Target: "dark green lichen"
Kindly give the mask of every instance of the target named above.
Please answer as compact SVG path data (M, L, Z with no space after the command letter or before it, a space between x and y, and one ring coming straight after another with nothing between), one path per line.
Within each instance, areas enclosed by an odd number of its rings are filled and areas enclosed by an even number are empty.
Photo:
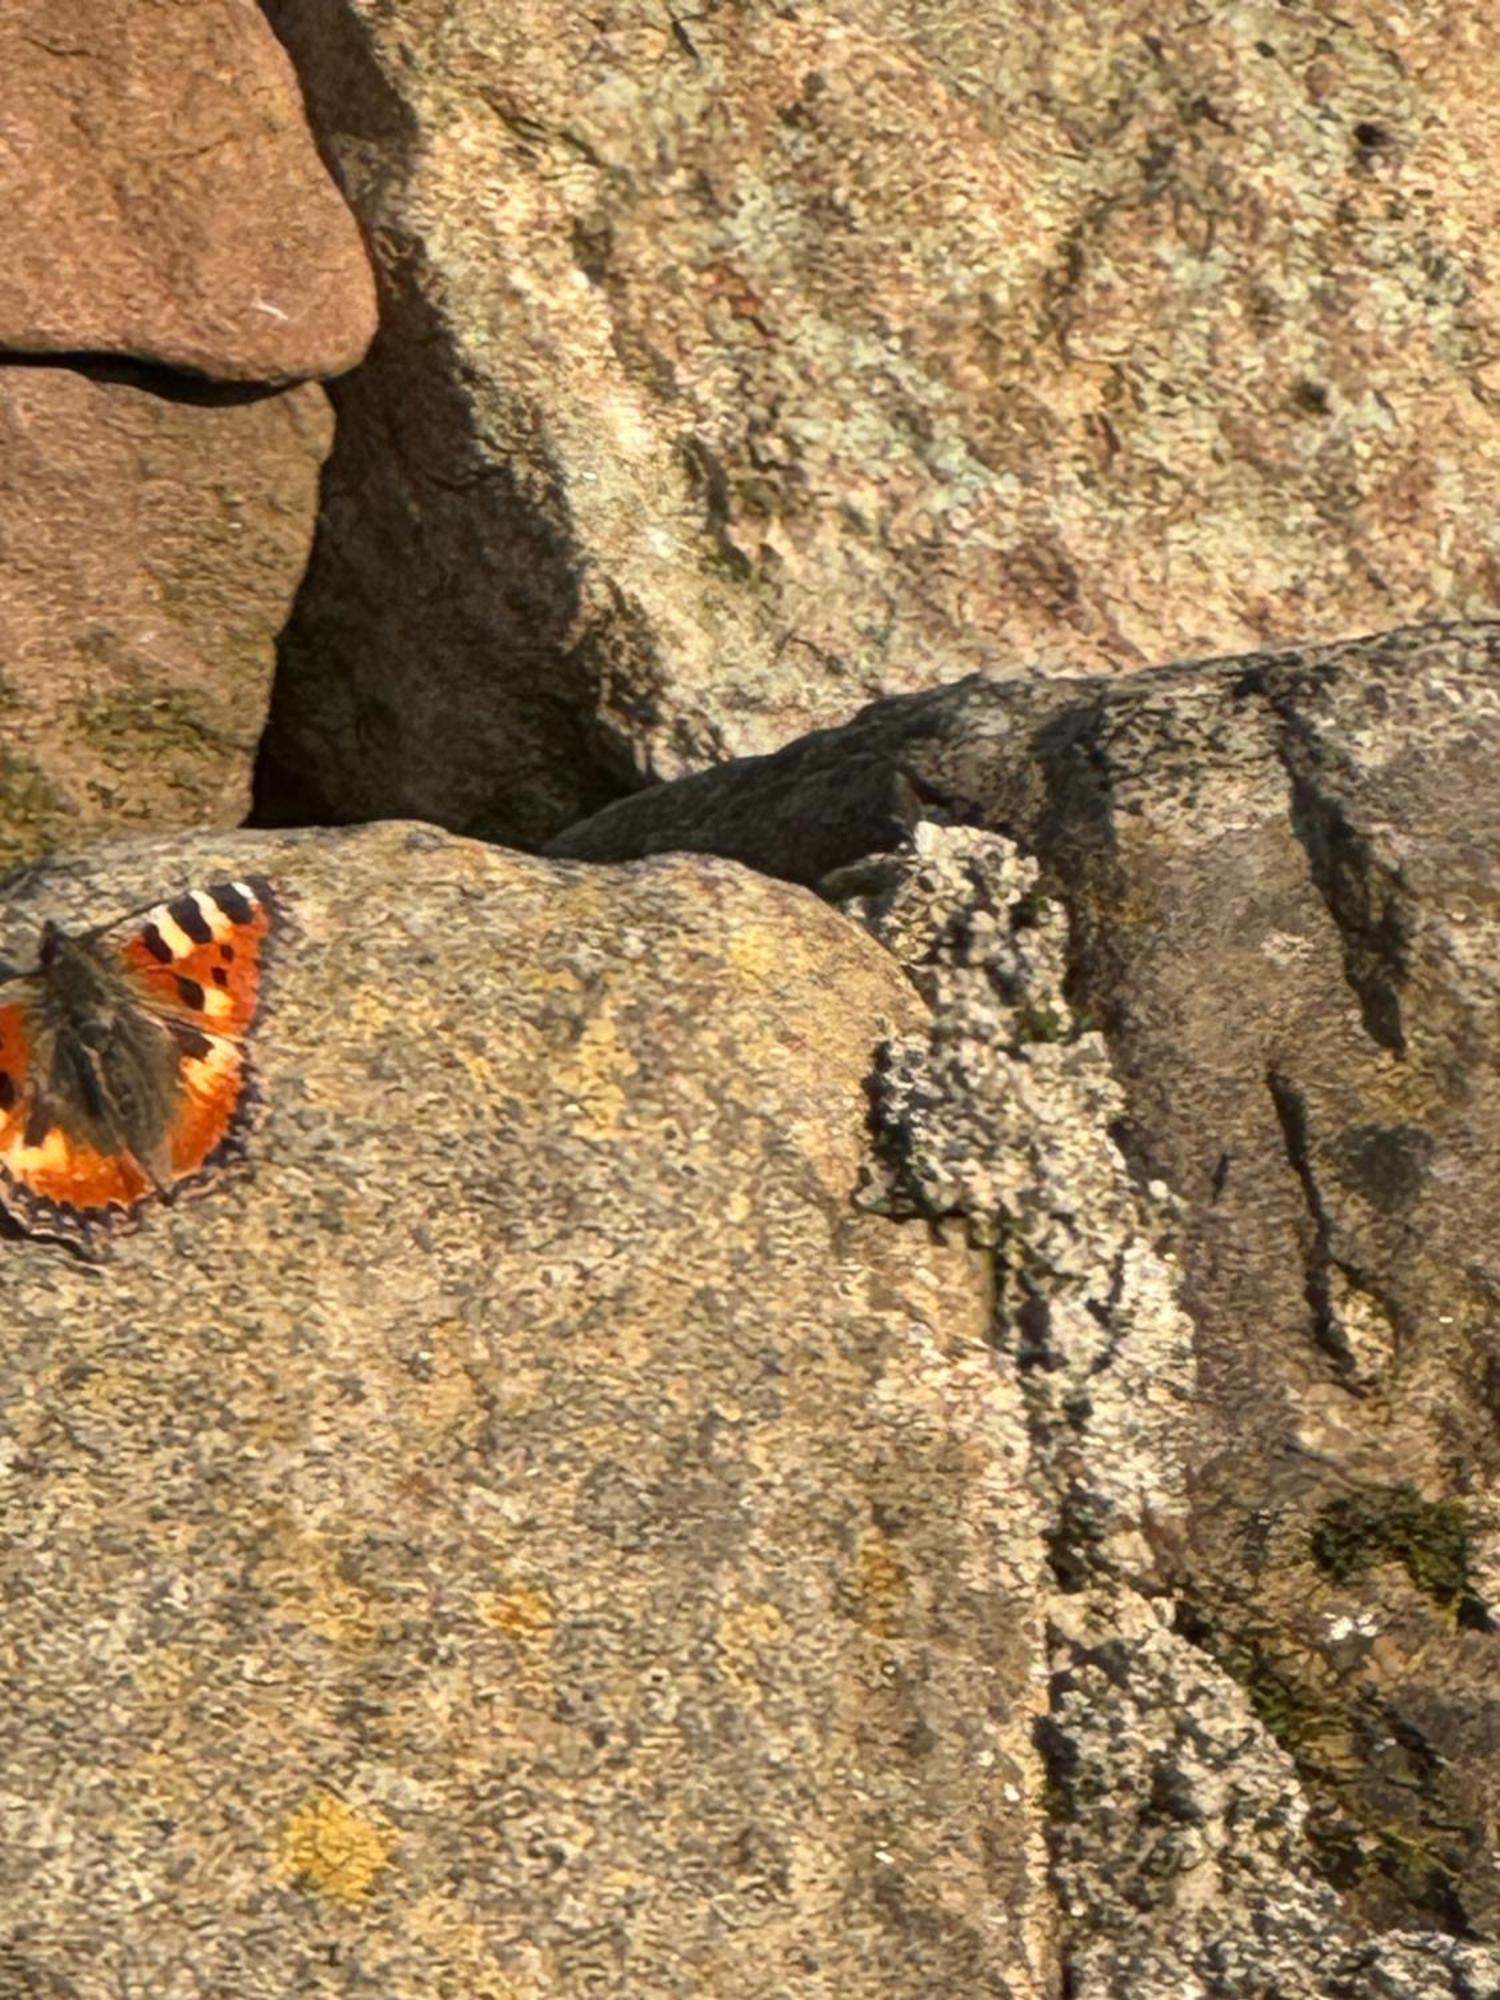
M1293 1760L1308 1802L1307 1840L1321 1870L1368 1922L1379 1928L1418 1917L1456 1935L1469 1934L1465 1897L1468 1874L1484 1844L1483 1830L1471 1824L1450 1772L1410 1719L1385 1700L1350 1685L1317 1646L1239 1607L1213 1614L1202 1600L1179 1606L1178 1630L1210 1654L1242 1686L1259 1721Z
M1072 1040L1074 1033L1072 1025L1052 1007L1044 1003L1025 1003L1017 1009L1015 1021L1016 1039L1021 1043L1057 1043Z
M1399 1562L1420 1593L1467 1629L1490 1630L1490 1616L1470 1581L1470 1546L1464 1509L1455 1501L1427 1501L1408 1483L1391 1488L1374 1489L1330 1501L1322 1509L1311 1532L1311 1550L1318 1567L1335 1582L1345 1583L1383 1561Z

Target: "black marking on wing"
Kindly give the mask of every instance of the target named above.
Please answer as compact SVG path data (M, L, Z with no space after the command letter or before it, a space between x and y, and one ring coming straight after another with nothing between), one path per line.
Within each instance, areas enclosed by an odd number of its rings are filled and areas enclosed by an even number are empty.
M204 1060L211 1054L213 1045L209 1037L189 1023L174 1021L171 1026L178 1048L185 1057L197 1060Z
M195 1010L202 1011L205 1001L205 991L201 984L194 980L180 975L176 981L179 996L185 1005Z
M154 921L146 925L141 932L141 940L148 952L160 963L170 963L174 956L172 949L167 943Z
M168 912L174 923L196 944L201 946L212 941L213 929L204 916L195 897L190 894L185 894L168 904Z
M249 925L254 921L255 909L232 883L223 883L212 886L207 892L223 913L232 922L239 925Z

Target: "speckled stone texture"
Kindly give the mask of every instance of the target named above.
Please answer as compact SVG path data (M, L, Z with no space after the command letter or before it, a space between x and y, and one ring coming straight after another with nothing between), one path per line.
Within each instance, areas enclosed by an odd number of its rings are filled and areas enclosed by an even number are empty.
M1074 1029L1103 1033L1124 1105L1111 1130L1142 1186L1163 1182L1175 1206L1174 1248L1196 1351L1196 1390L1179 1440L1188 1506L1156 1525L1156 1584L1171 1645L1085 1603L1055 1639L1079 1697L1054 1751L1054 1850L1070 1916L1062 1951L1079 1993L1281 1993L1297 1960L1218 1953L1188 1855L1218 1852L1241 1883L1241 1864L1202 1827L1245 1825L1223 1732L1268 1731L1297 1778L1296 1803L1262 1760L1267 1837L1300 1842L1337 1902L1349 1949L1318 1960L1329 1995L1499 1992L1500 1886L1489 1829L1499 1777L1493 1606L1500 1598L1500 1464L1494 1421L1500 1286L1500 1092L1494 1031L1500 994L1500 625L1476 623L1151 671L1128 680L988 678L877 705L845 728L622 804L555 844L571 856L616 860L671 847L730 855L849 896L923 819L1000 831L1037 860L1037 892L1068 914L1066 1000ZM1187 1762L1158 1731L1172 1704L1145 1684L1175 1672L1183 1710L1218 1719ZM1075 1533L1064 1544L1079 1599L1130 1580ZM1007 1177L957 1159L928 1185L1005 1195ZM1131 1810L1102 1811L1104 1752L1138 1789ZM1324 1932L1327 1907L1288 1887L1286 1922ZM1029 1350L1046 1364L1054 1306L1045 1292L1033 1312ZM927 1128L960 1135L979 1127L927 1105ZM1119 1708L1101 1725L1097 1700L1113 1685ZM985 1065L955 1042L970 1076Z
M354 366L374 333L374 281L355 223L315 152L290 63L252 0L10 0L0 7L0 716L0 866L129 831L233 825L244 818L269 700L275 642L311 549L321 468L332 443L332 410L314 378Z
M358 832L141 842L10 879L0 953L22 958L42 917L102 919L194 881L263 869L294 901L298 924L256 1044L269 1098L251 1182L157 1214L98 1271L45 1244L0 1240L6 1336L0 1370L0 1816L0 1991L91 2000L380 1995L380 2000L878 1999L1051 1993L1033 1720L1044 1701L1036 1586L1043 1564L1020 1391L988 1345L987 1271L959 1232L894 1222L853 1202L869 1173L866 1082L883 1040L919 1032L927 1009L892 957L810 894L691 857L611 872L530 860L396 824Z
M534 842L638 779L770 749L872 697L999 665L1121 670L1190 654L1337 636L1500 606L1500 469L1493 286L1500 59L1484 13L1364 0L1338 10L1257 0L1216 8L1126 0L760 0L692 7L631 0L593 10L528 0L267 0L301 75L314 125L370 235L380 267L387 336L342 396L324 531L290 635L262 784L262 810L286 820L414 812L471 831Z
M292 69L253 0L6 0L0 12L0 351L117 355L219 379L276 382L337 374L359 361L375 329L374 284L358 231L313 148Z
M232 824L245 816L274 664L274 641L304 567L317 512L319 471L332 442L332 416L324 390L311 383L274 396L187 385L146 370L11 365L0 374L0 865L132 830Z
M1043 1591L1050 1663L1049 1708L1037 1731L1051 1780L1045 1796L1065 1991L1071 2000L1247 2000L1299 1993L1321 2000L1468 2000L1500 1990L1500 1952L1428 1929L1369 1935L1320 1869L1296 1762L1233 1673L1183 1630L1171 1582L1191 1500L1185 1473L1196 1452L1195 1356L1174 1237L1179 1207L1162 1181L1142 1181L1118 1140L1123 1104L1104 1036L1081 1021L1067 995L1071 929L1064 904L1041 889L1039 864L993 831L921 821L896 851L854 864L823 883L898 958L933 1009L926 1023L884 1045L872 1099L880 1162L870 1198L887 1210L962 1221L994 1257L994 1344L1021 1388L1032 1445L1031 1477L1042 1499L1051 1587Z

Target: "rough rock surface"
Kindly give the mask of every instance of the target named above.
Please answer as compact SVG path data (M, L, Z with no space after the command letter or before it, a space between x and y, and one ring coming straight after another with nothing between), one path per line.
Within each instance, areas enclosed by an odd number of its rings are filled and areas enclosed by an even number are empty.
M843 730L619 804L555 846L594 860L697 847L805 881L900 843L912 823L936 815L1005 833L1037 858L1041 893L1061 901L1072 925L1066 997L1077 1023L1103 1032L1125 1106L1114 1130L1141 1183L1166 1182L1197 1359L1197 1391L1182 1444L1189 1507L1158 1539L1176 1635L1233 1679L1297 1771L1312 1856L1363 1937L1366 1961L1434 1968L1442 1937L1500 1937L1500 1884L1488 1828L1499 1778L1491 1602L1500 1594L1500 1507L1494 1413L1500 1259L1500 1090L1493 1033L1500 977L1500 625L1474 624L1149 672L1126 681L985 679L877 705ZM1438 1940L1402 1957L1390 1925L1416 1925ZM1177 1919L1165 1898L1155 1936L1165 1944ZM1466 1991L1445 1969L1437 1986L1390 1990ZM1117 1858L1096 1879L1122 1879Z
M1500 1950L1431 1930L1393 1930L1361 1938L1336 1890L1320 1876L1307 1835L1308 1803L1293 1760L1273 1739L1242 1686L1137 1597L1063 1599L1052 1620L1053 1704L1044 1732L1053 1783L1051 1829L1068 1992L1079 2000L1279 2000L1294 1993L1312 2000L1489 2000L1500 1991Z
M251 1182L156 1214L97 1271L40 1242L3 1241L6 1340L0 1383L4 1620L0 1643L0 1967L12 1990L88 2000L380 1995L382 2000L571 2000L594 1994L835 2000L1050 1992L1032 1720L1045 1692L1036 1615L1040 1555L1020 1394L988 1345L985 1272L962 1238L860 1212L850 1199L867 1161L865 1082L877 1043L918 1033L925 1008L888 955L816 898L722 863L680 859L609 874L508 856L419 828L141 842L10 880L0 954L21 957L41 915L96 920L222 870L266 869L295 901L299 925L256 1044L270 1099Z
M1158 1566L1146 1527L1167 1527L1185 1503L1179 1435L1194 1393L1191 1323L1176 1297L1179 1279L1164 1246L1172 1216L1164 1185L1139 1189L1111 1134L1125 1110L1102 1035L1077 1025L1064 991L1069 924L1062 905L1038 895L1036 863L990 832L922 823L892 863L875 857L823 885L899 959L934 1011L917 1033L886 1045L873 1095L876 1128L886 1152L883 1200L893 1213L965 1217L971 1237L996 1251L994 1338L1023 1381L1036 1473L1048 1491L1052 1568L1076 1589L1089 1579L1154 1577Z
M172 0L144 7L135 0L9 0L0 13L0 72L6 83L0 118L0 350L123 356L216 378L270 382L337 374L359 361L374 331L374 284L357 229L313 148L292 69L253 0Z
M11 365L0 374L0 865L127 829L233 823L244 816L274 663L274 641L302 572L316 516L319 470L331 443L332 419L325 392L314 384L276 395L177 386L158 374Z
M267 0L301 73L312 117L380 258L389 333L343 399L325 530L288 642L261 799L272 817L415 813L531 841L632 780L770 748L879 694L1012 662L1109 669L1276 640L1320 639L1500 605L1500 485L1491 276L1500 65L1482 24L1438 7L1139 6L1131 0L808 0L807 4L558 8L536 0Z
M1176 1630L1161 1554L1183 1533L1195 1411L1191 1322L1178 1300L1182 1274L1170 1244L1173 1205L1161 1182L1137 1187L1116 1135L1123 1108L1103 1036L1078 1024L1064 989L1070 928L1062 904L1038 892L1038 865L992 832L923 822L895 854L869 858L823 884L895 954L933 1007L928 1021L886 1045L874 1105L883 1163L872 1199L889 1210L963 1221L994 1254L996 1347L1017 1375L1032 1441L1030 1473L1044 1524L1054 1585L1045 1598L1053 1679L1040 1740L1048 1760L1047 1825L1061 1929L1062 1989L1076 2000L1247 2000L1299 1992L1327 2000L1464 2000L1500 1990L1500 1954L1432 1932L1363 1938L1316 1865L1295 1765L1229 1672Z

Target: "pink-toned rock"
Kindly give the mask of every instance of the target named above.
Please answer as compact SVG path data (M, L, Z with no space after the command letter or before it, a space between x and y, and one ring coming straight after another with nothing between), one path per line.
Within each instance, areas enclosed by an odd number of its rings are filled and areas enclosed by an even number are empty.
M273 668L273 642L304 567L316 517L318 474L333 437L327 397L316 384L265 397L218 389L170 398L124 380L101 380L71 369L37 365L0 370L0 866L123 830L233 825L243 816Z
M339 374L361 359L376 325L373 282L358 230L315 152L291 67L253 0L4 0L0 25L0 348L24 352L108 353L224 379L274 382Z
M546 832L597 799L601 776L669 775L843 719L869 697L989 666L1108 669L1500 608L1500 456L1493 279L1500 60L1482 21L1427 8L1144 5L1134 0L799 0L799 5L558 7L541 0L266 0L387 275L385 339L350 388L328 484L328 525L288 642L273 748L291 812L417 812L483 831Z

